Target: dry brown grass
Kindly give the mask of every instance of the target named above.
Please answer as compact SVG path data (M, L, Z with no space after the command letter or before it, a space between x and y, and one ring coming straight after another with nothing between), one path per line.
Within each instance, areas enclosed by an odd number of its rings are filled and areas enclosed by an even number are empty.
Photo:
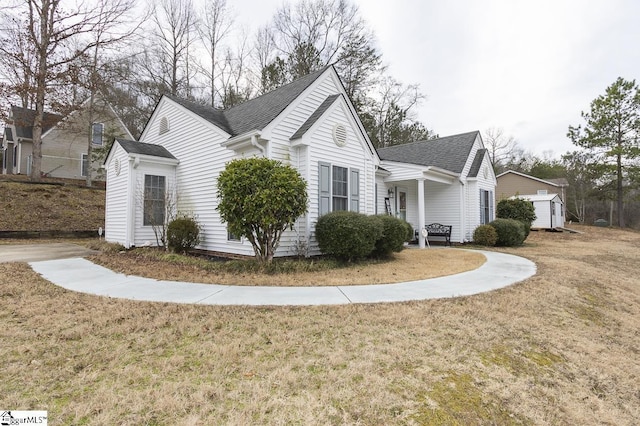
M196 282L201 283L231 285L294 286L325 286L393 283L438 277L476 269L482 265L486 260L482 254L469 251L442 249L423 250L407 249L395 254L390 261L374 261L348 265L330 269L306 272L266 274L245 270L238 272L226 270L224 263L201 260L186 259L187 263L181 263L184 259L180 257L174 261L171 254L168 259L159 260L155 249L146 250L142 249L123 253L104 253L91 257L91 260L117 272L163 280ZM313 262L313 260L294 260L293 262L303 262L302 269L305 262ZM233 269L243 269L236 265ZM252 260L234 262L251 262ZM314 269L311 264L308 269Z
M23 182L13 182L0 180L0 204L2 211L0 218L0 231L60 231L95 230L104 225L105 191L101 189L92 189L69 185L65 186L46 184L34 184Z
M528 257L538 264L538 274L525 282L494 292L465 298L394 304L263 308L196 306L121 301L68 292L40 279L24 264L0 264L0 293L3 301L0 355L3 377L0 407L15 409L46 409L53 424L127 425L180 423L198 425L223 424L463 424L591 424L632 425L640 423L640 273L640 233L585 227L585 234L532 233L525 247L505 251Z

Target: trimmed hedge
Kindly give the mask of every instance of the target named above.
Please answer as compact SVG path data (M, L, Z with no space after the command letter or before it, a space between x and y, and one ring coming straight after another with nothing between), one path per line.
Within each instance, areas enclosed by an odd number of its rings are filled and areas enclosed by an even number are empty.
M375 248L371 254L372 257L381 258L388 257L394 252L401 252L404 246L404 242L409 240L413 235L413 228L404 220L387 215L379 215L378 217L383 225L382 234L375 244Z
M535 209L531 202L521 198L516 198L514 199L504 199L498 202L496 209L496 217L498 218L519 220L524 224L525 238L529 236L531 225L536 218Z
M316 224L316 237L321 253L346 261L360 260L370 255L373 251L377 241L383 236L383 227L382 220L377 216L369 216L355 212L340 211L328 213L320 217Z
M473 238L473 242L476 244L490 247L495 246L498 238L497 231L493 226L489 225L479 225L474 231Z
M175 252L180 253L186 252L189 249L193 248L200 243L200 227L195 218L187 216L181 216L169 222L167 229L167 244L170 249Z
M496 246L517 246L522 245L526 237L525 234L525 226L523 222L513 219L506 219L500 218L491 222L489 225L493 227L497 234Z

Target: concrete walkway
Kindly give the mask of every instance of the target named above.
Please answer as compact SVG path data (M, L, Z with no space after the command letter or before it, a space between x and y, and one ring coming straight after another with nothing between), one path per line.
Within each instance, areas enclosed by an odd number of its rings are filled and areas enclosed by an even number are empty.
M116 273L82 258L30 262L30 266L44 278L57 285L73 291L117 298L145 301L213 305L331 305L361 303L399 302L473 295L505 287L533 276L536 272L536 264L521 257L496 252L480 251L488 259L481 267L475 270L444 277L393 284L343 286L299 287L234 286L164 281Z

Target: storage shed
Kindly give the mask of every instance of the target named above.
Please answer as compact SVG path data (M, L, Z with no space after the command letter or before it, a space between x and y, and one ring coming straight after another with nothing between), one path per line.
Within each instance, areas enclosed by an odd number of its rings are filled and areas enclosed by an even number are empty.
M545 229L563 228L565 224L564 209L563 203L558 194L551 193L549 194L523 195L510 197L511 199L520 198L532 202L535 210L536 218L532 224L532 228Z

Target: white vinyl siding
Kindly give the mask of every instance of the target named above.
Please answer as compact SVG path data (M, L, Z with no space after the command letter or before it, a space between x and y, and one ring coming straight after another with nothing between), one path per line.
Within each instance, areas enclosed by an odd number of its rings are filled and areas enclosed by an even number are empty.
M105 239L110 242L119 243L129 249L131 242L128 241L127 235L128 229L127 222L130 212L130 202L134 202L133 195L127 193L130 173L128 157L124 150L117 144L116 144L110 157L110 161L106 165L107 182L106 187L105 222ZM116 173L115 162L117 161L120 165L120 173Z
M229 243L227 227L222 221L219 213L216 209L218 204L217 191L217 177L228 162L235 158L247 158L259 152L253 149L248 152L237 153L220 145L228 139L228 135L213 125L170 100L164 97L141 137L141 142L158 144L163 146L180 161L176 173L177 211L194 214L202 228L200 249L212 251L226 252L232 254L253 256L253 249L248 241ZM166 118L172 125L170 131L160 134L162 118ZM174 135L179 133L181 137L177 138Z

